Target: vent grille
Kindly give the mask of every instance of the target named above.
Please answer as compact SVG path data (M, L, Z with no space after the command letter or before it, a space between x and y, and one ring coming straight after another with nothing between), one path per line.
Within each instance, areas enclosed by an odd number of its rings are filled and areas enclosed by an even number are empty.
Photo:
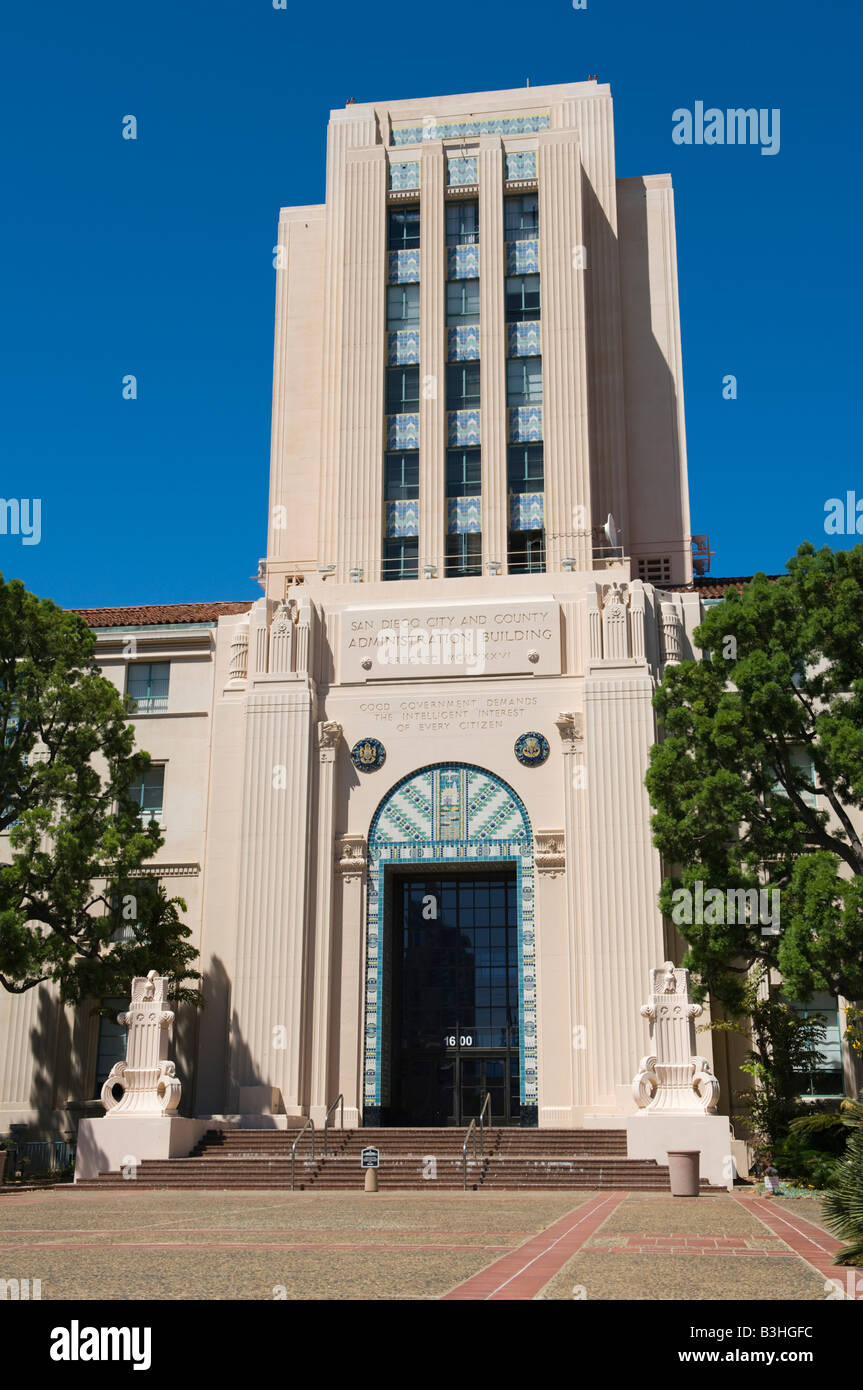
M638 576L642 581L654 584L665 584L671 582L671 560L669 556L638 557Z

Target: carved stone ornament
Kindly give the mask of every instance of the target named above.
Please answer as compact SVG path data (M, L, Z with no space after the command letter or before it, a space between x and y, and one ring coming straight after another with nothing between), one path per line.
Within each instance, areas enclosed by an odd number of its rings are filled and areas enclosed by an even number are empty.
M175 1015L167 1006L167 979L150 970L147 976L133 978L129 1011L117 1015L117 1023L128 1028L126 1059L114 1064L101 1090L101 1100L105 1107L106 1117L165 1117L177 1111L181 1095L181 1084L175 1075L175 1064L167 1059L169 1026ZM119 1085L124 1094L118 1100L113 1093Z
M319 726L319 741L321 749L328 748L334 748L337 744L342 734L342 726L338 723L334 721L324 721Z
M535 837L535 864L538 872L555 877L565 869L565 838L564 831L537 831Z
M558 729L566 751L572 751L574 743L584 740L584 718L581 713L563 712L558 714L554 722Z
M650 1037L656 1051L642 1058L632 1085L633 1095L639 1107L650 1113L705 1114L715 1110L719 1099L719 1084L706 1058L696 1055L695 1020L702 1012L702 1006L692 1002L688 985L688 971L667 962L661 968L651 970L649 1002L641 1007L640 1014L650 1021Z
M336 868L346 881L362 876L366 866L365 841L362 835L344 837L336 841L335 852Z

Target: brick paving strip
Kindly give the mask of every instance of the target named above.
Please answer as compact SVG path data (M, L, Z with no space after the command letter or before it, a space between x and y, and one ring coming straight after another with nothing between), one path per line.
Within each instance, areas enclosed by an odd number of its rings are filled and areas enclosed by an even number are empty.
M585 1242L582 1248L584 1252L676 1254L748 1255L797 1258L794 1250L787 1248L783 1240L752 1237L728 1237L705 1235L658 1235L654 1233L623 1233L604 1236L598 1235Z
M583 1202L557 1221L507 1255L496 1261L443 1296L442 1301L526 1301L531 1300L559 1271L594 1233L628 1194L622 1191Z
M787 1217L762 1199L742 1198L735 1196L735 1200L789 1246L794 1253L827 1279L840 1279L844 1272L843 1267L833 1265L833 1257L844 1248L843 1243L800 1216Z

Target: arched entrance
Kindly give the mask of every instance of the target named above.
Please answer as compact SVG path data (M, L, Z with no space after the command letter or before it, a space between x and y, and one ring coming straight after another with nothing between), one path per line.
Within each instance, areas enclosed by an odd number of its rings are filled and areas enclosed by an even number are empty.
M369 830L363 1106L365 1124L463 1124L478 1113L486 1092L491 1093L494 1124L536 1124L538 1099L533 839L525 806L509 785L488 770L462 763L440 763L412 772L391 789L376 810Z

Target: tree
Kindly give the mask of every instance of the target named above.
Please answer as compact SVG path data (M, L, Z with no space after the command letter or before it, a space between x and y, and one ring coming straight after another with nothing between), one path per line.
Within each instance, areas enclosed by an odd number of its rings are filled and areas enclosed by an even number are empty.
M804 543L787 565L788 574L773 581L761 573L707 612L694 638L706 659L668 667L653 700L663 728L663 740L653 747L646 782L655 812L652 821L655 842L667 864L680 866L680 878L666 878L659 898L663 912L672 917L678 888L694 891L699 881L727 900L728 890L778 890L782 921L777 935L764 930L758 914L712 910L700 921L673 916L689 946L685 960L701 998L708 992L736 1013L743 1009L746 977L756 962L780 970L787 994L804 1001L819 989L854 1000L863 996L863 845L850 815L863 804L863 546L836 552Z
M0 840L0 983L9 992L22 993L42 983L55 983L65 1003L128 993L132 976L154 969L173 978L175 999L195 1003L199 994L185 983L201 977L189 967L196 953L186 942L192 932L181 922L182 899L168 897L153 876L141 870L164 842L155 821L144 827L129 790L149 765L149 754L136 750L124 700L94 662L95 638L81 619L28 592L20 581L5 582L0 574L0 835L8 833L8 851Z
M823 1209L828 1227L843 1240L851 1242L850 1246L838 1254L834 1260L835 1265L863 1266L863 1103L845 1101L843 1107L845 1122L852 1130L844 1158L836 1164L833 1174L833 1189L824 1200Z

